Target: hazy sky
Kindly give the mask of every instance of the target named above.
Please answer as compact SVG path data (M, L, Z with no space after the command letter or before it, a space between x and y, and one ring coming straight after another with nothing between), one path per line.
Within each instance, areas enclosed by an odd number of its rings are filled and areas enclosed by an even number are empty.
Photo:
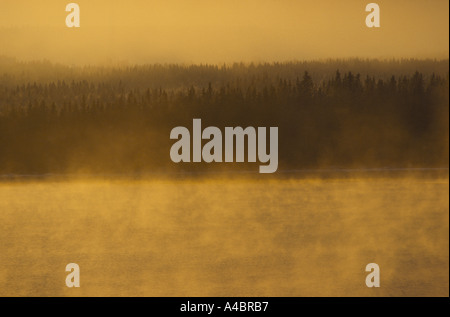
M117 63L127 61L131 63L158 62L217 63L240 61L279 61L311 59L357 57L398 58L404 57L431 58L449 58L449 0L374 0L381 8L381 29L367 28L365 24L365 6L372 1L364 0L156 0L76 0L81 10L81 27L69 29L65 26L67 0L0 0L0 55L15 56L19 60L42 59L71 64Z

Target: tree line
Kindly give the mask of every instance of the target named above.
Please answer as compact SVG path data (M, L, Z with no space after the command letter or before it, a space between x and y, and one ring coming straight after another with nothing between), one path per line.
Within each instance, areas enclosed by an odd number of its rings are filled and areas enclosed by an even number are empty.
M171 129L177 126L191 127L193 118L202 118L202 124L223 128L227 126L279 126L279 171L328 168L429 167L448 167L448 94L449 88L448 61L407 61L403 63L355 60L340 64L335 61L321 63L259 64L237 64L229 66L199 65L148 65L119 68L95 68L73 69L57 65L41 63L30 65L7 63L0 64L6 72L0 72L0 174L91 173L167 173L250 170L249 163L238 163L223 165L200 163L186 165L170 162L169 153L173 140L168 139ZM348 70L345 65L353 65L357 71ZM412 71L414 64L420 71ZM345 67L331 69L340 65Z

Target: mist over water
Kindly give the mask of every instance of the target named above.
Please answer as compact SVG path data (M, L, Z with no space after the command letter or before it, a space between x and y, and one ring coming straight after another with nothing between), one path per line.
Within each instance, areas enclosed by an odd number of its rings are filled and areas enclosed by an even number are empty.
M81 8L81 28L66 28L66 3L58 0L1 0L0 19L0 296L449 296L449 114L449 36L448 1L376 0L381 9L381 28L366 27L366 3L359 0L237 0L217 1L195 0L76 0ZM275 174L261 175L253 162L175 163L168 157L174 140L169 137L174 127L192 128L194 118L202 119L202 127L279 127L279 168ZM81 270L81 288L68 288L65 283L67 263L77 263ZM377 263L381 270L381 288L366 288L366 264Z
M448 171L441 176L367 177L284 179L273 180L207 178L176 180L105 181L95 180L1 182L0 187L0 295L17 296L448 296L449 278L449 225ZM81 288L70 289L65 286L65 265L72 262L80 264ZM365 266L372 262L379 264L381 271L381 287L369 289L365 284Z

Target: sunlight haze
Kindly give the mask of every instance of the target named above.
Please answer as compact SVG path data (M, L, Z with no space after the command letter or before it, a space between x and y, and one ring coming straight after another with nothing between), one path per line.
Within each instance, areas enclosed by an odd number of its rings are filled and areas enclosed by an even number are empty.
M448 58L449 36L448 26L449 4L448 0L418 1L377 1L381 11L381 28L368 28L365 24L367 0L339 1L324 0L312 1L234 0L230 1L180 0L152 1L134 0L126 1L108 0L79 0L81 23L81 28L66 28L65 21L67 14L64 7L71 1L51 0L34 1L14 0L2 0L0 6L0 55L15 57L19 60L46 60L68 64L153 63L213 63L282 61L356 57L367 58Z

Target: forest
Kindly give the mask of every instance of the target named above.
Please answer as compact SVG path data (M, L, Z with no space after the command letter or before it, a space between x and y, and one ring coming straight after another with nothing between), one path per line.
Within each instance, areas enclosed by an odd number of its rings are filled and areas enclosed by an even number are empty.
M0 57L0 175L85 174L99 175L110 174L167 175L189 173L229 173L255 170L254 163L203 163L187 164L171 162L169 154L173 141L168 138L173 127L182 126L191 127L193 118L200 118L205 126L279 127L279 172L302 170L352 168L449 168L449 60L363 60L357 59L276 63L211 65L122 65L77 67L54 64L47 61L33 62L20 62L10 58Z

